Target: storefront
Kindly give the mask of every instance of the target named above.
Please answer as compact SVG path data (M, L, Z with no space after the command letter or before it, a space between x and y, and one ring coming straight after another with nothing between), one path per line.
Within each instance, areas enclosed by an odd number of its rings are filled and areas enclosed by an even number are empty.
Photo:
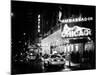
M63 53L61 52L65 53L74 52L79 52L77 51L81 52L85 50L93 50L94 44L93 40L91 40L91 36L92 34L91 29L83 26L84 25L80 26L78 25L74 22L78 22L80 23L82 21L94 20L93 19L92 17L88 18L78 18L77 20L77 18L70 20L72 19L66 20L65 18L64 23L62 19L61 21L60 26L59 30L58 30L52 34L47 37L43 39L42 39L41 43L42 49L42 53L45 54L45 53L50 54L54 53L56 51L58 53ZM70 27L71 25L73 27ZM70 23L70 26L69 25Z
M92 51L93 47L92 49L93 45L93 42L90 37L91 35L91 29L83 27L76 26L70 27L69 27L67 23L66 23L63 28L62 33L61 31L61 36L64 41L64 45L66 46L66 51L67 53L72 52L78 52L76 51L83 52L84 50L88 50L91 49Z

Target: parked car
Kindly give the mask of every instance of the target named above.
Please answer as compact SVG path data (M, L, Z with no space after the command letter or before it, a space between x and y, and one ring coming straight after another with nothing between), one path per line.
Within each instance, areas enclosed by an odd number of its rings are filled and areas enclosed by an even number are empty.
M55 54L51 55L48 59L48 65L59 66L60 67L64 67L65 63L65 59L59 54Z

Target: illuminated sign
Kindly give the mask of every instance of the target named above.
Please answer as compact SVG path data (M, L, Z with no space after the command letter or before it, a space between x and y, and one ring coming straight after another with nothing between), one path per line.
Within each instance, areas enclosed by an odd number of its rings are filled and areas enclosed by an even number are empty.
M87 17L89 18L85 17L83 18L81 17L77 17L79 18L68 19L58 20L62 23L70 23L75 22L88 21L93 20L93 17Z
M89 28L79 27L80 26L68 27L68 25L66 23L61 34L62 37L73 37L82 36L86 36L91 35L91 30Z
M40 13L38 16L38 31L40 34Z

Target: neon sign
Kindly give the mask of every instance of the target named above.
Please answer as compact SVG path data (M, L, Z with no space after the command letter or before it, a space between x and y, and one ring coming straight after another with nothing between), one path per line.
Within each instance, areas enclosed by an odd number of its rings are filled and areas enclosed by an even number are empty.
M70 23L75 22L88 21L93 20L93 17L87 17L81 18L83 17L77 17L79 18L67 19L59 20L60 22L65 23Z
M67 24L65 24L64 28L61 34L62 37L73 37L82 36L86 36L91 35L91 30L88 28L80 27L78 26L70 27L69 28Z

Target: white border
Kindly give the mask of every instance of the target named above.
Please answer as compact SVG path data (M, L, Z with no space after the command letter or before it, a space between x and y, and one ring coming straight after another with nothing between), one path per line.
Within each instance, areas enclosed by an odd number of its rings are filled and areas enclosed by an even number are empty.
M22 1L35 2L33 1L40 2L47 2L56 3L60 3L67 4L65 3L72 4L77 4L81 5L79 4L88 5L95 5L96 3L96 1L94 0L15 0L18 1Z
M10 57L11 53L11 49L10 46L11 38L10 40L11 36L10 38L11 33L11 29L10 14L10 7L11 9L10 4L11 6L10 1L11 0L0 0L0 51L1 49L0 54L0 61L1 59L0 64L0 75L10 75L10 62L11 64L10 60L11 56ZM97 40L96 47L97 53L96 58L97 56L97 62L96 60L97 64L97 69L95 70L91 70L77 71L63 72L47 73L39 73L42 75L58 75L56 74L60 75L64 75L68 74L73 75L86 75L84 74L89 75L99 75L100 67L99 69L100 65L99 66L100 62L100 55L99 57L100 53L99 40L100 36L99 35L100 35L99 22L100 21L99 18L100 14L99 16L100 12L100 4L99 0L37 0L39 1L35 0L19 0L22 1L29 1L44 2L49 2L56 3L75 4L90 5L96 5L97 11L96 11L97 13L95 14L99 15L97 17L96 30L97 28L96 33L99 34L95 37L98 37L96 38ZM38 74L33 74L34 75L40 75ZM31 74L29 74L29 75L33 75Z

